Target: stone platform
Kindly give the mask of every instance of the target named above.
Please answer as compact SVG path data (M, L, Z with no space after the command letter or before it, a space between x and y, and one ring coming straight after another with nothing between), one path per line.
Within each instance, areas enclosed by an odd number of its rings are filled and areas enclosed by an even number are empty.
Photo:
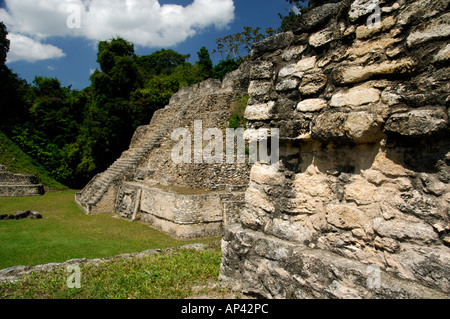
M240 211L244 206L244 191L232 191L225 189L212 191L208 190L200 190L171 186L163 186L159 184L147 184L132 182L125 182L119 188L115 211L122 217L134 220L140 220L158 229L177 237L184 238L221 236L223 225L229 225L238 222Z
M36 176L25 174L16 174L2 171L0 174L0 197L30 196L36 196L43 195L45 191L43 185L38 183L39 182Z

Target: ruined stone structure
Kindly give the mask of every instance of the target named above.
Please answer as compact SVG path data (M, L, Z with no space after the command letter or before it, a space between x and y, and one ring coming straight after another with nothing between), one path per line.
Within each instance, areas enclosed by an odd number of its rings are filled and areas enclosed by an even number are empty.
M44 185L40 184L36 176L27 174L16 174L1 170L0 171L0 197L25 196L36 196L44 194Z
M95 177L75 198L88 213L115 212L124 217L142 220L174 235L187 237L217 235L223 226L221 284L246 293L272 298L448 298L450 293L450 211L450 141L449 137L450 71L450 7L447 0L344 0L337 4L328 4L314 9L302 17L294 31L276 35L256 44L246 62L222 82L210 80L176 93L166 108L155 113L150 125L141 127L136 131L129 149L105 172ZM217 164L176 164L171 161L171 132L178 127L192 128L194 120L203 120L203 128L223 126L230 114L230 105L246 93L250 95L245 113L248 129L280 128L280 158L277 164L257 163L253 166Z
M155 113L149 125L139 127L134 134L128 150L104 172L95 176L81 192L76 195L76 201L88 213L107 213L114 212L125 218L139 220L178 237L200 237L221 235L222 226L238 222L239 214L244 204L244 192L249 182L249 166L245 164L207 163L176 163L171 160L171 152L177 142L172 139L172 132L178 128L187 128L193 140L194 134L194 121L198 120L202 121L202 131L212 127L222 129L225 140L225 131L235 103L247 93L249 68L244 65L240 69L231 73L222 81L211 79L190 87L185 87L171 97L169 105Z
M450 210L450 144L448 123L450 98L450 21L449 2L445 0L393 1L356 0L324 5L303 16L294 31L277 35L254 45L250 60L249 102L246 111L249 128L279 127L281 132L279 170L261 162L252 166L249 186L245 194L246 205L240 215L240 224L225 227L222 245L223 259L220 274L221 284L255 295L270 298L448 298L450 294ZM375 4L379 4L381 20L377 23Z

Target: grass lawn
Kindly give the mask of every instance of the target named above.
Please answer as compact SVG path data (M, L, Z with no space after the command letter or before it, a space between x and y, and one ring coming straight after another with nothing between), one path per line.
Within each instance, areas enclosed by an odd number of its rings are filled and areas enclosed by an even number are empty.
M140 252L149 249L174 247L196 242L210 243L219 239L217 238L186 240L177 240L148 226L138 222L132 222L107 215L86 215L76 204L74 200L74 189L60 192L52 192L36 197L7 197L0 198L0 214L10 214L20 210L31 210L38 211L44 216L41 220L32 219L0 221L0 269L20 265L29 266L54 262L58 263L75 258L86 258L90 259L113 256L125 253Z
M219 287L218 282L219 269L221 260L221 253L219 245L213 245L210 249L197 251L192 249L173 249L139 258L120 258L107 261L98 265L90 264L83 264L79 266L80 280L80 286L69 288L67 282L71 281L70 274L65 267L58 267L55 271L43 272L33 272L27 275L19 281L14 283L0 283L0 299L140 299L178 299L205 295L215 298L240 298L240 294Z

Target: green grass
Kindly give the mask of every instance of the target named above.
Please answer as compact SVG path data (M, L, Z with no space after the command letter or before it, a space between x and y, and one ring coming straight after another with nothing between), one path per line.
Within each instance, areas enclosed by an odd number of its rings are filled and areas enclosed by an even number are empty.
M49 173L38 163L33 159L22 151L16 144L7 137L4 133L0 131L0 163L6 166L8 171L14 173L25 173L37 176L40 182L49 188L59 190L65 190L69 188L62 184L51 177Z
M24 265L28 266L54 262L58 263L75 258L95 258L108 257L126 253L140 252L148 249L173 247L195 242L209 243L217 240L219 238L212 238L200 240L179 240L158 231L140 222L132 222L107 215L86 215L76 204L74 200L75 191L70 190L61 192L51 192L39 197L6 197L0 198L0 214L13 213L18 210L31 210L38 211L44 216L41 220L32 219L0 221L0 269L18 265Z
M199 251L193 250L170 250L140 258L120 258L105 262L97 266L93 264L80 264L80 288L68 288L67 281L70 274L63 266L54 271L42 273L34 272L24 277L21 281L14 283L0 283L0 298L18 298L35 299L39 298L52 299L143 299L178 299L195 296L199 294L207 294L217 298L228 298L227 291L217 287L221 255L220 248L216 246L212 249ZM211 283L215 284L215 288L207 288ZM199 291L196 287L201 287Z

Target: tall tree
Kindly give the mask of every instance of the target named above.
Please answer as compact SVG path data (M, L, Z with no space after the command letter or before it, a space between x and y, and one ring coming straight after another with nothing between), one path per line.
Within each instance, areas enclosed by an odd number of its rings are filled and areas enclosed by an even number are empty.
M15 122L25 120L26 114L26 109L24 99L28 87L25 81L21 79L5 65L10 46L10 42L7 36L8 32L5 24L0 21L0 125L7 131L13 127Z
M10 42L8 38L7 40L7 34L8 34L6 26L1 20L0 23L0 66L2 66L6 63L7 53L9 52Z
M153 54L138 57L137 62L139 67L142 71L146 79L150 78L151 76L165 74L170 74L179 66L186 62L190 55L184 55L177 52L171 49L162 49L151 53Z
M119 37L108 41L99 41L98 48L97 61L99 64L102 72L96 71L91 75L91 80L94 92L98 96L104 96L108 98L119 98L128 99L131 92L137 88L139 79L138 74L138 68L133 44Z
M203 46L197 54L199 59L197 63L200 68L201 73L203 74L204 78L209 78L211 74L211 72L213 68L213 64L208 50Z
M211 77L216 79L223 80L226 74L237 69L240 65L242 63L243 59L228 59L226 60L222 60L216 65L214 67L211 73Z

